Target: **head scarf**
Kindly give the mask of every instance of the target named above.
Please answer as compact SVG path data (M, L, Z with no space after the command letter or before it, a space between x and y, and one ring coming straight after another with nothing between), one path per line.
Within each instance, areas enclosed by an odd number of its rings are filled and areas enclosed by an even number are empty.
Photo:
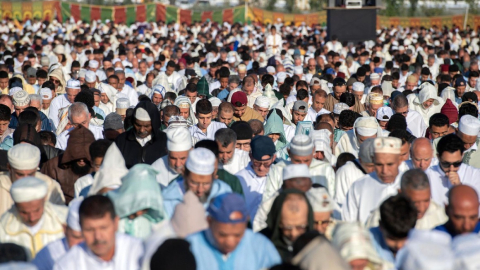
M308 221L306 231L313 230L313 211L311 206L305 194L299 190L293 189L288 189L280 192L274 201L270 211L267 217L267 227L261 232L268 237L275 246L281 257L283 261L290 261L292 254L288 249L288 245L285 241L280 228L281 216L282 208L286 198L290 194L297 194L303 196L308 206Z
M276 110L273 110L271 114L268 118L264 127L264 133L267 137L270 134L277 133L275 134L280 134L280 138L276 141L275 145L276 151L278 151L282 149L286 146L287 142L285 135L283 124L283 122L279 115L276 112Z
M153 169L150 165L144 164L137 164L131 168L129 172L121 179L122 183L120 187L107 193L107 196L111 198L115 206L115 210L118 216L122 219L123 229L126 233L140 238L144 238L150 235L151 231L151 225L159 222L165 218L161 189L156 180L156 175L159 173ZM147 210L146 213L129 221L129 216L142 210Z
M196 124L198 122L194 114L192 105L190 99L185 96L178 96L175 100L174 105L178 107L181 105L179 104L188 103L190 107L189 111L190 109L189 117L186 119L187 121L188 126L192 126Z
M160 84L160 85L164 86L166 92L175 92L175 91L171 89L169 84L168 81L167 77L165 73L161 73L153 80L152 85L156 85Z
M106 153L102 164L98 172L94 176L93 183L88 193L88 196L96 195L100 190L106 187L117 187L122 184L121 179L123 177L128 173L128 169L126 167L124 158L117 145L114 142L108 149Z
M60 82L59 86L57 87L56 92L58 94L62 94L66 93L66 83L62 68L60 67L53 70L51 71L48 78L53 77L59 80Z

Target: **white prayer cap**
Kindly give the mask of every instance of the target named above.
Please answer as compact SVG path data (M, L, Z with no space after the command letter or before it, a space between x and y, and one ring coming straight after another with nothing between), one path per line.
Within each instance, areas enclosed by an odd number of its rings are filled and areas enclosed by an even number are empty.
M306 195L312 207L313 212L330 212L334 210L334 207L332 199L328 192L325 188L321 187L322 188L311 188L307 193L306 191Z
M9 96L12 96L16 93L20 91L23 91L23 89L19 87L14 87L10 89L9 92Z
M294 73L295 75L299 75L303 74L303 70L302 66L295 66L294 69Z
M40 163L40 156L41 158L40 150L35 146L27 143L23 144L21 143L14 146L8 150L8 161L10 165L13 169L20 170L30 170L37 169Z
M337 225L334 230L332 236L332 243L339 251L341 256L348 262L359 259L366 259L373 265L374 269L382 269L382 261L372 244L371 235L368 230L357 222L342 223Z
M335 114L339 114L343 111L346 110L350 110L350 107L345 103L338 103L334 105L334 108L333 113Z
M304 156L311 156L313 153L314 148L314 144L311 137L307 135L301 134L302 135L297 135L292 138L289 148L290 152L291 155Z
M397 253L396 268L402 270L416 269L429 270L453 270L455 258L450 245L451 238L447 233L433 230L432 231L412 230L413 233L409 233L409 240L403 248ZM457 268L460 269L469 269L467 268ZM419 237L415 236L417 235L422 235ZM477 240L478 242L478 236L476 236Z
M116 65L116 63L121 61L122 60L118 58L114 58L112 61L113 66L115 63Z
M406 48L402 45L401 45L398 47L399 51L404 51L405 49Z
M85 75L87 70L83 69L82 68L79 72L78 77L81 78L85 78Z
M368 96L368 103L371 104L383 104L384 98L383 100L383 95L382 95L378 93L370 93Z
M275 73L276 71L274 67L273 66L269 66L266 68L268 74L269 73Z
M289 164L283 168L283 180L289 180L295 178L311 178L308 166L305 164Z
M270 98L269 98L265 96L258 96L256 99L254 104L259 107L269 109L270 107Z
M371 73L370 78L372 80L379 80L380 78L379 74L377 73Z
M190 151L186 163L186 167L189 171L199 175L209 175L213 174L215 168L214 164L216 159L214 154L209 150L205 148L197 148Z
M119 98L118 100L117 98L116 104L116 108L121 109L128 109L130 105L129 102L130 101L126 98Z
M279 83L284 83L285 80L287 76L287 73L285 72L280 72L276 74L278 84Z
M377 120L382 121L389 121L389 120L393 114L393 110L389 107L387 107L383 106L385 107L380 107L377 111L377 112L376 116Z
M89 63L89 68L98 68L99 66L99 62L95 60L90 60Z
M65 53L65 49L63 45L59 44L61 45L56 45L54 49L53 50L54 53L57 54L63 54Z
M216 97L212 97L208 99L212 105L212 107L216 107L220 106L221 102L222 103L220 99Z
M80 81L73 79L71 79L67 81L67 85L66 88L69 89L79 89L79 90L81 89L81 85Z
M144 108L140 107L138 107L135 113L135 119L136 119L140 121L151 121L150 115L148 113Z
M18 106L28 106L30 103L30 98L27 92L23 90L19 91L18 91L14 94L13 95L13 105Z
M465 115L463 116L462 116L459 122L459 129L463 134L471 136L478 136L480 132L480 122L476 117L469 115Z
M235 57L234 56L230 56L228 59L228 63L235 63L236 61Z
M41 88L39 92L41 97L42 97L43 100L48 100L52 99L52 92L50 88Z
M356 92L364 92L365 86L362 82L354 82L352 86L352 90Z
M452 247L456 259L455 263L456 269L468 270L479 269L480 265L480 239L478 235L473 233L459 235L452 240Z
M168 129L172 129L181 127L188 128L188 123L186 119L185 120L183 116L178 116L174 115L169 118L168 124Z
M41 199L46 197L48 192L48 188L47 184L43 181L35 177L24 177L14 182L11 187L10 191L12 198L15 203L19 203L28 202Z
M167 149L172 152L180 152L187 151L191 150L192 146L192 139L189 130L186 128L175 128L173 129L167 129L166 133L167 135Z
M402 143L401 139L393 137L383 137L379 138L375 138L374 145L374 152L377 153L400 154L400 150L402 145Z
M91 83L96 82L97 78L96 73L90 70L85 73L85 80L87 83Z
M76 198L70 202L69 207L69 209L67 217L67 226L71 229L78 232L81 232L81 228L79 220L79 209L81 204L83 200L83 197L78 197L80 198Z
M355 129L357 134L361 136L372 136L376 134L377 134L379 126L375 117L360 117L355 121L354 126Z

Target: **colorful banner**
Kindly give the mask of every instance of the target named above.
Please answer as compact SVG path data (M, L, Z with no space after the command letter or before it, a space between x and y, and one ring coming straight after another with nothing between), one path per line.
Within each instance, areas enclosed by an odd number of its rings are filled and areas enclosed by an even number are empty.
M167 23L172 22L177 22L190 24L197 21L204 22L209 20L220 24L224 22L233 23L256 23L271 24L280 20L287 24L299 25L303 23L310 26L316 24L326 26L326 11L304 14L293 14L273 12L253 7L239 6L222 10L204 11L182 10L174 6L153 3L137 5L119 6L101 6L55 1L10 2L0 1L0 19L12 18L18 21L35 18L50 21L54 19L64 22L72 18L76 21L81 20L89 23L93 20L112 21L119 23L149 22L162 21ZM433 26L448 27L457 26L463 28L465 15L451 15L449 16L421 17L393 17L377 16L377 28L394 26L409 27L422 27L429 28ZM474 29L480 28L480 15L468 14L467 25Z

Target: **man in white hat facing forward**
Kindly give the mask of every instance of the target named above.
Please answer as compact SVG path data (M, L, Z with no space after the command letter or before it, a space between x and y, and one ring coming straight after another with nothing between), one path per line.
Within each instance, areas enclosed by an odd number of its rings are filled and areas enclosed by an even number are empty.
M358 221L364 224L372 211L379 207L382 202L390 196L397 194L400 187L400 181L401 175L399 175L400 153L402 143L400 139L392 137L386 138L376 138L374 141L374 161L375 171L363 177L352 184L347 194L345 202L342 207L342 219L345 221Z
M21 178L29 176L33 176L45 182L48 188L47 197L48 201L54 204L65 205L65 200L60 185L53 179L37 171L40 161L40 151L37 147L30 144L22 143L14 146L8 151L8 165L7 163L8 172L4 174L0 175L0 215L1 215L8 211L14 203L10 195L10 190L13 183Z
M75 98L81 90L80 81L71 79L67 83L66 94L62 95L59 95L53 99L50 105L50 109L49 113L48 118L51 119L56 129L60 121L59 116L59 110L72 104Z
M10 192L12 198L15 203L9 211L2 215L0 219L0 242L4 243L8 242L17 244L25 248L29 257L34 258L39 251L45 246L51 242L64 237L64 232L63 227L65 223L68 210L67 206L54 205L46 201L48 193L48 185L43 181L34 177L26 177L13 182Z

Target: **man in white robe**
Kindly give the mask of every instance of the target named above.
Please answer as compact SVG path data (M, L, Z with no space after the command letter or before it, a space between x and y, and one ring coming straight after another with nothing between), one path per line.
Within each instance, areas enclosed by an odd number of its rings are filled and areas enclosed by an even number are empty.
M273 55L280 54L283 45L281 35L277 34L277 30L275 26L270 27L270 34L267 38L266 41L266 45L267 51L269 55Z
M219 149L219 169L223 169L232 174L236 174L240 171L246 168L249 164L251 159L250 160L249 152L236 148L237 135L232 129L224 128L218 130L215 134L215 141L217 142Z
M448 219L444 207L431 200L431 194L430 183L427 175L420 169L413 169L403 173L401 180L401 192L411 199L415 206L418 212L417 215L417 221L415 227L416 229L425 230L430 230L445 223ZM367 221L366 226L371 228L379 226L380 215L380 211L378 207L370 216Z
M7 164L8 171L0 176L0 216L9 210L14 203L10 194L10 190L14 182L26 176L33 176L43 181L47 184L48 188L46 199L51 203L61 205L65 205L65 199L61 188L58 182L47 176L37 171L41 160L40 151L37 147L30 144L21 143L14 146L8 151L8 166Z
M413 97L413 100L409 104L409 110L413 111L417 111L422 117L426 126L428 126L430 117L434 114L440 112L445 102L442 97L438 97L437 91L438 92L437 88L430 83L425 81L419 88L419 92L418 96L412 95L408 95Z
M340 139L335 148L335 155L338 157L341 153L348 152L352 154L358 158L358 153L360 145L367 139L372 138L382 137L382 130L377 121L375 117L359 117L355 122L352 129L346 132Z
M118 70L114 72L117 77L118 75L119 81L117 87L117 99L122 98L126 98L130 101L130 106L136 106L139 101L138 100L138 95L136 91L131 87L126 84L125 85L126 77L125 72L122 70Z
M402 94L395 96L392 102L391 106L394 112L395 113L402 114L406 119L407 124L407 128L411 133L413 135L418 138L425 136L427 125L424 120L421 114L414 110L410 110L407 98Z
M251 161L245 169L239 171L235 176L237 176L242 186L246 204L250 217L253 221L259 206L262 201L262 197L264 193L267 181L267 176L275 159L275 146L271 138L264 136L257 136L252 139L251 146Z
M433 147L430 140L426 138L416 138L412 143L410 149L410 159L405 161L404 164L405 169L412 169L416 168L421 169L424 171L433 166L438 165L438 159L434 157Z
M456 134L450 134L441 138L437 146L439 164L428 169L426 172L430 180L432 193L432 198L437 204L442 205L448 204L447 194L452 187L460 184L472 186L479 194L480 192L480 170L464 163L463 163L462 159L464 151L464 145L461 139Z
M49 113L48 118L51 119L57 129L59 124L60 120L59 113L60 109L67 107L73 103L76 96L81 90L80 86L80 82L78 80L70 79L67 83L66 90L66 94L57 96L51 101Z
M15 203L9 211L3 214L0 220L0 242L5 243L9 242L22 246L26 251L29 258L33 259L40 250L51 242L64 237L64 232L63 227L65 223L68 210L66 206L54 205L46 201L48 190L48 185L43 181L34 177L26 177L13 182L11 189L11 197Z
M340 208L342 207L345 201L347 193L354 182L360 179L364 176L374 171L374 165L373 161L374 153L374 149L373 145L374 139L368 139L360 145L359 158L355 160L347 162L346 164L339 168L336 172L335 185L336 183L335 201Z
M391 137L385 138L376 138L374 141L374 157L375 171L365 176L353 183L347 194L345 202L342 207L342 220L350 222L357 221L364 224L372 211L379 207L384 200L393 195L397 194L400 184L399 166L401 162L399 157L402 143L400 139Z
M335 173L331 165L327 162L314 159L313 157L315 150L315 146L311 137L304 135L296 135L292 140L288 149L290 161L282 161L276 164L272 167L268 176L264 195L263 196L263 202L274 195L281 187L283 182L282 175L283 168L290 164L306 164L309 168L310 175L313 183L319 184L326 188L332 197L335 192Z
M80 198L74 200L70 202L68 214L67 219L67 225L65 229L65 237L52 242L43 248L37 255L33 261L33 263L37 266L38 270L50 270L54 267L55 262L65 255L70 248L84 241L82 234L81 229L79 222L79 208L84 198Z
M115 212L114 206L112 202L108 197L100 195L95 195L86 198L82 203L79 210L80 221L80 225L85 242L79 244L73 247L59 260L55 263L54 270L86 270L109 269L122 270L139 269L144 252L144 248L141 240L121 233L117 233L119 219ZM103 233L98 233L100 229Z
M68 109L68 118L71 124L75 127L79 125L83 125L83 126L91 131L94 136L96 140L103 139L103 127L91 124L89 120L91 116L86 105L80 102L74 102ZM64 150L67 148L67 143L71 129L62 132L57 138L57 142L55 146L56 148Z
M153 168L158 171L157 181L163 188L167 187L170 183L179 177L181 173L183 173L186 160L188 156L188 152L192 149L192 140L191 136L189 132L186 128L180 127L179 128L169 129L166 130L167 138L167 144L168 154L155 161L152 165Z

